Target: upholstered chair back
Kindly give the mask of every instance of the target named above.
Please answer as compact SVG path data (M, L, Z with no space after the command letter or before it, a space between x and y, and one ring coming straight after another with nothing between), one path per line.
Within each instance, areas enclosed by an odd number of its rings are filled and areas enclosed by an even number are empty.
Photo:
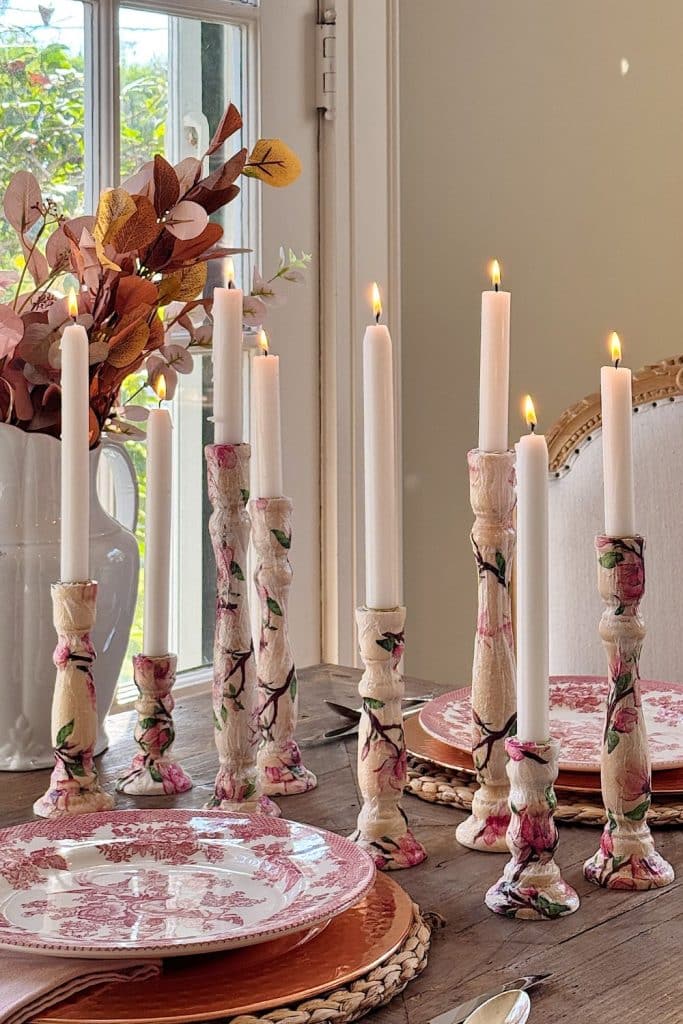
M647 368L634 377L633 441L637 532L646 538L646 594L642 606L647 632L641 660L641 675L645 678L683 682L683 399L683 357ZM604 674L605 658L597 631L602 605L597 592L594 538L604 527L603 504L602 442L598 396L592 396L565 413L549 436L551 474L549 502L550 536L550 674Z

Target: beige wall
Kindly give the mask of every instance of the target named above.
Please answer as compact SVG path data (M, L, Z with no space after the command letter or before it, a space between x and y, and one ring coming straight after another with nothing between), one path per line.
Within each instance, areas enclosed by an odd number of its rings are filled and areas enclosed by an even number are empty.
M401 146L404 313L403 332L405 590L409 613L407 663L409 672L461 684L469 681L474 620L475 580L467 533L471 522L465 467L465 451L476 444L480 290L486 285L486 261L495 256L502 261L505 285L512 291L510 439L520 434L519 397L528 390L537 398L541 427L549 427L565 406L597 388L607 331L620 330L627 363L634 367L681 351L683 320L680 280L683 275L683 57L683 4L678 0L571 0L401 0Z

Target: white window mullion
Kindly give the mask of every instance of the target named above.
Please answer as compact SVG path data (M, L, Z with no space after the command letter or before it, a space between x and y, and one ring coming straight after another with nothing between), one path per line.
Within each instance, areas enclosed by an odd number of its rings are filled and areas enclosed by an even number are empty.
M86 83L86 95L90 100L86 105L86 209L95 210L100 190L119 183L119 95L118 72L118 0L92 0L87 6L85 49Z

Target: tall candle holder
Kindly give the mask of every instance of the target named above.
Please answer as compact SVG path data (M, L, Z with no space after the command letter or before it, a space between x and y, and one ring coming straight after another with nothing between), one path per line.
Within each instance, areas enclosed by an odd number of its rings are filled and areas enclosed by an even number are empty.
M258 765L262 776L264 792L270 795L285 795L307 792L317 785L316 776L304 766L295 737L298 713L298 686L295 664L288 633L288 598L293 572L288 556L292 535L292 500L286 497L261 497L250 500L249 509L252 525L252 539L256 562L254 577L260 604L261 622L257 660L259 699L259 724L262 742L258 752Z
M135 706L138 717L133 737L141 751L134 756L129 770L117 780L116 787L117 791L131 795L158 795L183 793L192 788L192 780L179 763L171 759L171 751L175 738L175 729L172 714L175 703L171 692L176 678L177 657L173 654L162 656L149 656L142 654L133 657L134 681L139 694Z
M510 574L515 544L513 516L516 501L515 488L515 452L491 453L473 450L468 453L471 504L475 517L471 538L478 574L478 613L472 674L472 753L479 787L473 798L471 815L456 828L456 839L465 847L486 852L507 852L506 833L510 819L508 804L509 785L506 770L505 740L514 730L516 719L515 661L510 592Z
M242 443L206 445L205 450L209 499L213 508L208 525L215 557L217 588L212 701L215 739L219 757L219 768L208 807L226 810L252 812L277 816L280 809L265 795L257 763L257 752L260 740L258 724L258 694L248 597L247 553L250 533L250 523L248 514L250 445Z
M97 733L96 693L92 671L96 655L90 636L96 614L97 583L93 581L81 582L61 582L52 585L53 616L58 639L53 658L57 670L52 712L55 763L47 790L33 805L34 813L42 817L56 817L111 809L114 805L114 798L101 789L94 760L94 749Z
M604 606L599 628L608 663L608 693L601 763L601 784L607 819L598 851L584 865L584 875L591 882L609 889L644 890L666 886L674 880L674 869L656 850L647 821L651 800L651 771L646 726L641 701L639 663L645 628L639 605L645 590L644 539L639 536L616 538L600 535L596 539L599 590Z
M506 835L511 858L498 882L487 891L485 901L490 910L503 916L528 920L551 920L573 913L579 907L579 896L563 878L554 857L559 841L554 812L557 803L553 786L558 773L559 743L553 738L543 743L523 742L514 736L504 742L509 758L507 769L510 782L510 823Z
M393 870L411 867L422 862L427 856L425 849L414 837L408 826L406 816L401 806L401 798L407 779L406 753L401 703L404 692L403 678L398 668L404 649L404 629L406 610L402 607L391 610L378 610L361 607L356 611L361 657L366 668L358 686L362 702L358 747L358 779L363 801L355 832L350 837L369 852L380 870Z

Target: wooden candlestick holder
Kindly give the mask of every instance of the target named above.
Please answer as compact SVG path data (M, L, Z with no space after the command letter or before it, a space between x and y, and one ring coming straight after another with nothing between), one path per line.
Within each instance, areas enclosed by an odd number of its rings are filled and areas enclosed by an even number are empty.
M52 729L54 740L55 763L47 790L33 805L34 813L42 817L54 817L112 809L115 799L101 789L94 760L94 749L97 733L96 693L92 670L96 655L90 636L96 614L97 583L93 581L57 583L52 585L53 616L58 639L53 658L57 672L52 707Z
M485 901L490 910L503 916L528 920L551 920L574 912L579 907L579 896L563 878L554 857L559 840L553 813L557 803L553 787L558 771L559 743L553 738L544 743L523 742L515 737L509 737L505 744L509 758L507 770L510 782L510 823L506 834L511 857L500 880L487 891Z
M257 754L260 738L258 723L258 694L248 597L247 555L250 533L250 522L248 513L250 445L242 443L209 445L205 447L209 499L213 509L209 522L209 530L215 558L217 588L212 699L215 741L219 757L219 768L207 807L279 816L279 808L263 792L262 779L257 766Z
M404 649L404 629L406 610L401 607L391 610L377 610L361 607L356 611L361 657L366 668L358 686L362 702L358 747L358 779L363 801L355 832L350 837L367 850L380 870L393 870L411 867L422 862L427 856L425 849L414 837L408 826L406 816L401 806L401 799L407 779L406 751L402 716L403 678L398 668Z
M299 748L294 738L298 715L298 686L295 664L288 633L288 598L293 572L288 556L292 535L292 500L286 497L252 499L249 505L252 527L252 539L256 562L254 577L260 604L261 622L257 662L259 698L259 724L262 741L258 754L258 765L262 776L264 793L285 795L307 792L317 785L316 776L303 765Z
M642 537L612 538L600 535L596 539L599 590L604 606L599 629L608 660L608 693L601 763L601 786L607 818L599 849L584 865L584 875L590 881L605 888L627 890L645 890L669 885L674 879L674 869L656 850L647 821L651 800L651 772L647 733L641 700L639 660L646 629L639 609L645 587L644 552L645 542Z
M516 502L514 452L492 453L473 450L468 453L471 504L475 517L471 538L478 574L478 613L472 674L472 753L479 787L473 798L471 815L455 829L458 842L469 848L486 852L507 852L506 834L510 818L508 806L509 785L506 770L505 739L514 732L516 720L516 696L515 661L510 592L510 578L515 542L513 515Z
M134 680L139 695L135 705L138 718L133 736L140 749L133 759L129 770L117 780L116 790L131 795L151 796L186 792L192 788L192 780L179 763L171 759L171 749L176 736L172 713L175 703L171 692L176 678L177 657L172 654L156 657L139 654L133 658Z

